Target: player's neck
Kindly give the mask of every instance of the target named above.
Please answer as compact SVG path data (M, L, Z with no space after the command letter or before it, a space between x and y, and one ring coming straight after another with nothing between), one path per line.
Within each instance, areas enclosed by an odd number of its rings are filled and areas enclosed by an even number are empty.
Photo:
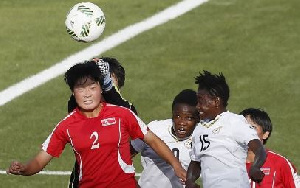
M87 118L91 118L96 117L98 116L101 110L103 105L102 103L103 102L99 103L98 107L90 111L82 111L82 112Z
M222 113L227 111L225 107L220 106L219 108L215 109L215 110L211 117L206 120L212 121L219 118L219 115L220 117Z
M220 108L219 106L219 110L217 115L223 114L222 113L227 111L226 107L221 106Z

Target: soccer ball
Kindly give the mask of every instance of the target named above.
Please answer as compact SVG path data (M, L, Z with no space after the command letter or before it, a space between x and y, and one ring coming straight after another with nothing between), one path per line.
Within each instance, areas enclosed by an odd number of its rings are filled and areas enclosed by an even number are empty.
M103 33L105 26L106 22L104 14L102 10L96 5L90 2L82 2L73 6L68 13L66 17L65 23L67 31L67 32L71 37L77 41L82 42L90 42L96 40Z

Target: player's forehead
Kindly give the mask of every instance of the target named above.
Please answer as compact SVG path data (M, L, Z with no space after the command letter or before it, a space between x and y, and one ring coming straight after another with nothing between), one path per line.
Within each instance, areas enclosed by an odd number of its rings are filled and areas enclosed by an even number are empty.
M195 113L193 112L197 111L196 106L193 106L186 103L177 103L174 105L173 112L172 110L173 114L176 113Z
M204 89L198 89L197 95L198 99L201 98L210 98L215 97L211 95L208 90Z
M99 85L99 83L93 79L89 77L82 77L84 78L79 78L75 83L74 88L79 87L84 87L94 85Z

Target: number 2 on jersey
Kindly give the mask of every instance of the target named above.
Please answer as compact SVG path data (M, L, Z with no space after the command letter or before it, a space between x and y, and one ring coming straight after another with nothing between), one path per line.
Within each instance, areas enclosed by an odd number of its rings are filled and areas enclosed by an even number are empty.
M209 147L210 143L207 139L208 137L208 135L206 134L202 135L200 135L201 150L199 151L204 151L205 150Z
M99 137L98 133L94 131L91 135L90 138L90 139L94 139L93 143L91 147L91 149L98 149L100 145L98 141L98 137Z

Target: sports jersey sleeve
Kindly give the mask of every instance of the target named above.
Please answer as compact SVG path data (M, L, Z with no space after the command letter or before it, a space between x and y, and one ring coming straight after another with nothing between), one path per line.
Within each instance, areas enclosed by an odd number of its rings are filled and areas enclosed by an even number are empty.
M66 144L68 142L64 132L61 125L59 124L58 124L42 145L42 149L52 156L55 157L59 157L64 149Z
M233 135L235 135L235 138L237 142L243 145L248 145L249 141L256 139L260 139L259 138L256 131L247 121L244 117L239 115L239 119L238 117L236 121L233 121L233 127L232 125Z
M144 135L147 134L148 130L147 125L137 116L130 110L128 110L127 116L126 120L127 118L128 127L128 131L132 140L136 139L138 138L143 140L144 139Z
M294 175L294 179L296 188L300 188L300 177L296 172Z
M280 169L280 175L282 179L283 184L285 188L295 188L296 186L297 180L295 178L296 170L294 166L286 159L279 164L281 164Z

